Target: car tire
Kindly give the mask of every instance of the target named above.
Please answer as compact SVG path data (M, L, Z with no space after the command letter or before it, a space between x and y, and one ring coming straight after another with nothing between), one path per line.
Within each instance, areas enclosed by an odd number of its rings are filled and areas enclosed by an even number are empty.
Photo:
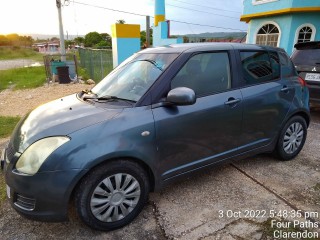
M75 206L78 214L83 222L93 229L105 231L113 230L124 226L130 223L141 211L147 201L150 187L148 176L145 170L140 165L135 162L126 160L117 160L94 168L79 184L75 193Z
M307 126L306 122L304 118L300 116L294 116L286 123L282 129L278 138L278 141L275 150L275 154L278 159L285 161L290 160L297 156L303 147L306 139L307 133Z

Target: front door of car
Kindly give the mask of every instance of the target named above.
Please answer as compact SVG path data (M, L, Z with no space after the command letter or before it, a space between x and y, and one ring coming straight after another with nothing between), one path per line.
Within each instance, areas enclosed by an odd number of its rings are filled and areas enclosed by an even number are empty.
M292 85L290 79L283 76L281 78L280 69L281 69L280 58L276 52L256 51L242 51L240 55L242 65L243 79L244 86L241 90L243 98L243 131L241 141L241 147L243 151L267 145L275 138L281 129L281 127L293 101L295 90Z
M188 61L171 81L171 89L179 87L188 87L195 91L197 98L195 104L187 106L175 106L157 107L152 110L154 115L157 140L157 145L159 156L158 168L162 175L162 181L170 178L222 160L234 154L237 150L241 134L242 116L242 98L240 90L232 89L231 69L228 52L219 52L217 53L205 53L196 55L189 59Z

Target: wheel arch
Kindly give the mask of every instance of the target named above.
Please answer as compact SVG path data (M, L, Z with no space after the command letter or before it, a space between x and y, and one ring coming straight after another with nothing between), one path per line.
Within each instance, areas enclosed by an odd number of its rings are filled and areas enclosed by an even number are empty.
M131 161L139 164L146 172L148 176L150 187L150 192L153 192L155 188L155 177L154 173L150 167L142 160L137 158L131 157L118 157L116 158L108 159L101 162L93 166L84 173L77 181L75 185L74 185L68 200L69 204L69 208L71 206L73 201L74 201L74 196L77 189L81 183L81 182L90 172L96 168L98 168L103 165L106 164L117 161L123 160L127 161Z

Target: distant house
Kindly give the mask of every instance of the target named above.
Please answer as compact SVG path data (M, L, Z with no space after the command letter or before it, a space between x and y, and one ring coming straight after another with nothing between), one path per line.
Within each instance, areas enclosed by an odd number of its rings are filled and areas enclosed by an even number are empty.
M290 54L294 51L294 43L318 40L320 40L320 0L244 0L244 10L240 20L249 23L247 43L251 43L275 46L283 48Z
M50 41L52 42L48 42L36 43L31 46L36 49L40 52L45 53L55 53L59 52L60 42L58 41Z

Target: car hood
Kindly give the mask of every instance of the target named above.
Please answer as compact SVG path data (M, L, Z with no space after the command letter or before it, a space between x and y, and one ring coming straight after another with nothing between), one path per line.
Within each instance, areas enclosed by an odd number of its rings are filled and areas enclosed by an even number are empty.
M16 127L11 138L11 142L15 150L21 153L31 144L39 139L51 136L66 136L73 132L100 122L106 121L112 118L123 110L122 108L115 109L101 108L96 107L93 105L82 101L77 98L76 94L74 94L45 104L38 107L23 118Z

